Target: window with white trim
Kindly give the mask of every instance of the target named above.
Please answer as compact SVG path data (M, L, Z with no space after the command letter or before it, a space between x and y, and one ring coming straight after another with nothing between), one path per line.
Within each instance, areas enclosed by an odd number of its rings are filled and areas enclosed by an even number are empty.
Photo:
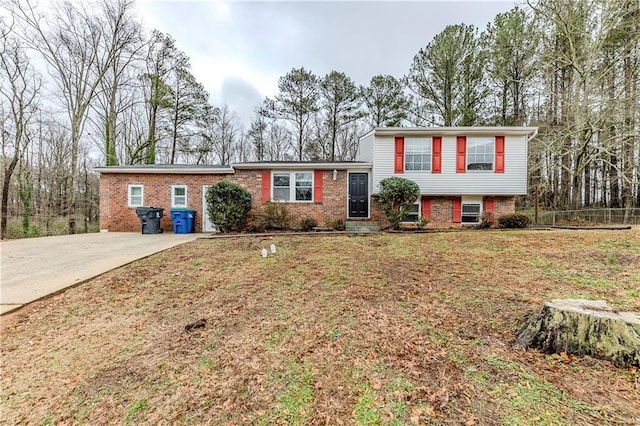
M405 156L404 161L405 171L427 171L431 170L431 150L432 142L431 138L405 138L404 154Z
M143 185L138 185L132 184L128 186L128 207L138 207L143 206Z
M481 219L482 209L482 199L474 197L463 197L461 207L461 220L462 224L476 224L480 223Z
M488 138L475 137L471 138L467 138L467 151L466 155L467 163L467 171L489 171L493 170L494 164L494 138Z
M420 217L420 203L416 202L410 206L402 222L405 223L416 223Z
M313 199L313 172L272 172L272 200L283 202L311 202Z
M173 185L171 188L171 208L187 208L187 185Z

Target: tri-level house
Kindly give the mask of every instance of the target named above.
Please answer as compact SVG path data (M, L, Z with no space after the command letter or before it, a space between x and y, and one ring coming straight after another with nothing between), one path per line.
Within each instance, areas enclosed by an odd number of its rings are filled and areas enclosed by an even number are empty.
M135 232L141 229L134 209L141 206L152 206L166 209L187 207L196 211L195 232L209 232L214 230L206 212L204 194L209 186L224 179L242 186L251 193L255 210L269 201L287 203L295 226L303 217L313 217L322 225L339 219L377 222L384 227L386 221L377 200L382 179L393 176L400 176L414 181L419 185L421 194L406 219L409 225L421 217L428 217L432 227L455 226L478 223L483 211L490 211L498 215L514 212L516 196L527 192L527 149L529 140L536 135L538 129L531 127L431 127L427 128L376 128L361 138L356 160L345 162L258 162L227 165L153 165L101 167L96 169L100 174L100 226L102 230ZM164 231L172 231L171 219L168 214L160 221Z
M419 185L421 195L414 205L406 221L413 221L425 215L436 226L459 224L477 224L484 210L498 215L515 212L515 196L527 194L527 159L528 143L537 133L537 128L531 127L429 127L424 128L376 128L361 138L357 156L358 160L372 163L370 191L373 198L371 217L376 220L382 220L382 214L374 198L380 192L380 181L393 175L412 180Z

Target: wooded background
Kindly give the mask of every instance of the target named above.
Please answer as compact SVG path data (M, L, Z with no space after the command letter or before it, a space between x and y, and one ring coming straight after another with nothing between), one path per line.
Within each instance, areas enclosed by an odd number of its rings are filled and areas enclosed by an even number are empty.
M305 68L295 68L279 79L277 94L258 107L249 127L244 129L237 114L225 105L211 105L208 93L191 73L189 57L178 49L171 35L144 29L128 0L103 0L90 8L82 2L60 2L53 13L45 15L28 0L0 0L4 13L0 19L0 95L2 208L1 233L6 238L11 218L21 218L15 237L95 230L98 217L98 177L91 169L97 165L179 164L227 164L246 161L303 160L353 160L359 137L374 126L539 126L540 133L529 145L530 195L519 200L519 206L531 206L536 191L542 207L553 211L593 206L631 209L640 206L640 0L541 0L498 15L484 30L463 24L448 26L417 52L405 76L375 75L367 85L359 86L346 74L335 70L322 77Z

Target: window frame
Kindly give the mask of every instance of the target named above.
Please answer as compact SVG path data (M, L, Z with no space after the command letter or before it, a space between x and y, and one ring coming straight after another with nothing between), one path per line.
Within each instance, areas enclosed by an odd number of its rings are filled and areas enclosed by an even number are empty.
M433 138L408 137L404 139L404 153L403 164L405 173L419 173L432 172L433 146ZM427 161L421 161L419 164L426 168L417 169L408 167L408 164L416 165L415 161L408 163L407 160L408 155L414 156L428 156ZM412 149L408 148L415 144L419 144L423 151L419 154L414 145ZM425 155L425 149L429 153ZM410 154L409 151L413 151Z
M271 200L275 202L290 203L314 203L314 187L315 173L312 171L296 170L294 171L272 171L271 176ZM284 186L275 186L275 180L278 175L288 175L289 179L289 183L288 187L289 191L289 199L285 200L279 199L274 195L277 188L288 188ZM309 199L297 199L297 190L301 188L310 190L310 195ZM299 174L309 175L311 179L297 179ZM309 185L301 186L298 185L298 181L303 182L309 182Z
M417 206L417 211L411 211L406 215L403 218L401 223L406 224L415 224L422 216L421 199L420 201L420 197L417 201L412 204L412 206ZM406 220L409 216L413 216L414 214L418 216L413 220Z
M144 206L144 185L140 184L128 184L127 189L127 203L128 207L140 207ZM133 195L131 190L135 188L140 188L140 204L135 204L131 201L133 201L133 197L138 197L137 195Z
M463 225L478 225L481 221L483 210L483 197L477 197L462 197L461 204L461 219L460 223ZM466 206L478 206L477 221L473 222L466 221L464 220L465 214L464 210ZM474 213L467 213L466 216L476 215Z
M188 208L188 190L187 185L181 184L177 185L172 185L171 188L171 208ZM184 191L184 196L181 195L176 197L175 190L183 187ZM184 197L184 205L177 205L176 202L176 198L178 197Z
M465 152L466 160L465 171L475 173L493 173L495 170L496 161L495 154L495 137L467 137L466 142L466 154ZM491 166L487 169L471 169L468 167L472 164L488 164L485 162L479 163L477 162L473 163L469 160L473 157L475 161L479 156L483 156L483 160L486 160L489 155L491 156ZM491 148L481 153L475 152L471 153L472 148L477 148L473 145L487 144Z

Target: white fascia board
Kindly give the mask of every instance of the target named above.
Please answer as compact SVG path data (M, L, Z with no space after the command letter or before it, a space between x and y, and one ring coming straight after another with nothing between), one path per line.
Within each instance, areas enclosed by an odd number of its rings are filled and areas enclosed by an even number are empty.
M354 163L350 162L344 163L294 163L283 162L281 163L247 163L233 164L232 167L239 170L370 170L372 167L372 163Z
M538 127L503 127L499 126L485 127L478 127L473 126L469 127L387 127L377 128L368 133L374 132L376 136L400 136L404 135L425 136L440 136L471 135L484 135L493 136L498 135L519 136L534 135L538 132Z
M194 167L190 168L179 167L171 168L166 167L162 168L140 167L130 166L132 167L121 167L118 166L114 167L100 167L94 168L94 171L103 174L210 174L234 174L235 170L232 168L205 168L207 167L198 168Z

